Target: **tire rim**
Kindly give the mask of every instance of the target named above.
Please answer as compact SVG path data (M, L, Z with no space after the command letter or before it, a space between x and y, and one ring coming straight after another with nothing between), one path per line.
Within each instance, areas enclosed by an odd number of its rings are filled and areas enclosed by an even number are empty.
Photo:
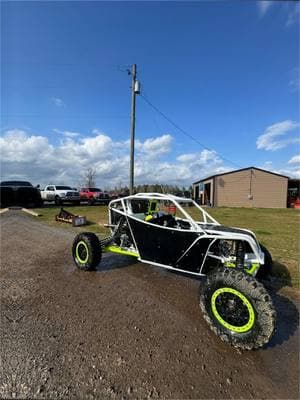
M88 247L84 241L79 241L76 246L75 255L76 253L76 259L80 262L78 263L85 264L88 260L89 256Z
M236 333L244 333L249 331L253 327L255 320L255 314L253 306L247 298L240 292L232 288L224 287L216 290L213 294L211 300L211 306L212 312L217 321L224 327L229 330Z

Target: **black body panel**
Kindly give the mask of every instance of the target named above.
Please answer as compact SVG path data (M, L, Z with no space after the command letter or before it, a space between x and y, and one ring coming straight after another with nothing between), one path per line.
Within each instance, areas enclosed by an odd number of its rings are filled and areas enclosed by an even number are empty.
M143 222L129 217L128 219L141 259L147 261L162 264L189 271L198 272L201 265L209 244L212 239L200 239L198 244L195 244L183 258L176 264L176 263L196 240L202 236L199 233L173 229L169 229L153 224Z
M184 256L178 262L175 266L177 268L189 271L195 272L199 272L202 264L207 252L209 246L213 239L211 238L200 238Z
M17 182L2 182L0 186L0 202L2 207L17 206L42 206L42 201L40 191L36 188L29 184L25 185L27 182L19 182L20 184Z

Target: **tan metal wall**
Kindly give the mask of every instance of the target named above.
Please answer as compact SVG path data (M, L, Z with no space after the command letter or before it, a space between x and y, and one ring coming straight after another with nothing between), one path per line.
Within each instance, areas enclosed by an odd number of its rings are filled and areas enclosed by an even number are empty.
M252 180L251 177L251 169L247 170L235 172L231 174L215 177L215 197L214 206L244 207L280 208L286 208L288 178L279 176L254 169L252 169Z
M285 208L287 207L287 196L288 178L272 174L267 173L254 169L253 172L255 178L253 188L253 200L254 202L253 207Z

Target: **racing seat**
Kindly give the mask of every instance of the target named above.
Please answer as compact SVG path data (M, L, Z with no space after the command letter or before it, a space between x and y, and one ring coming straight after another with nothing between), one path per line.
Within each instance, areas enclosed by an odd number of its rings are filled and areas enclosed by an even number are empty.
M162 214L158 213L151 216L148 216L149 218L146 217L146 221L157 225L169 227L173 227L176 225L176 221L174 217L172 215L168 214Z

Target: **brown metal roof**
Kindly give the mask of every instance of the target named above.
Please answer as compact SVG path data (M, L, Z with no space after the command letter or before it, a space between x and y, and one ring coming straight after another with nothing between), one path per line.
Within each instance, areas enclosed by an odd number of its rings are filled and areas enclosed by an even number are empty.
M289 177L284 175L273 172L259 168L255 167L246 167L248 168L244 168L227 172L222 173L209 176L193 183L193 185L215 177L221 176L247 170L253 169L257 170L274 175L280 176L285 178L289 179Z

